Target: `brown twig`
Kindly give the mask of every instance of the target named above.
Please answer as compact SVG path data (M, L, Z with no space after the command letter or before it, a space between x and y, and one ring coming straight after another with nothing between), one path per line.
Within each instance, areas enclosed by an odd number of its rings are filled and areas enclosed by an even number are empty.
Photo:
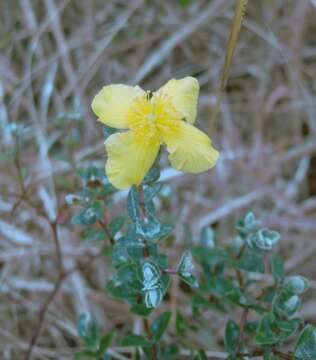
M24 359L29 360L31 357L33 349L36 343L43 325L48 308L50 304L54 299L60 288L64 279L67 277L68 273L65 273L64 270L60 240L58 234L58 228L57 221L51 221L47 218L48 221L52 230L52 235L54 243L57 260L58 272L58 278L51 293L49 295L44 304L43 304L39 313L37 325L34 330L32 337L30 341L29 346Z
M247 323L247 319L249 311L249 308L245 308L242 313L239 328L240 328L240 332L237 344L237 354L240 350L241 346L243 343L244 339L244 335L245 327Z
M65 272L64 271L63 261L61 248L58 233L58 228L57 221L52 221L54 222L50 222L50 226L52 230L54 244L56 253L58 270L59 271L59 275L61 275Z
M36 326L30 341L28 349L25 355L24 360L28 360L31 359L31 354L32 356L33 349L36 344L44 322L48 308L52 301L53 301L61 286L63 281L67 275L65 272L64 274L60 275L57 280L52 291L49 295L45 302L42 306L39 312L37 325Z
M39 312L37 325L36 326L30 341L28 349L25 355L24 360L30 360L32 355L33 349L36 344L45 320L46 314L50 305L53 301L56 295L60 289L63 282L67 277L79 269L77 266L67 271L64 270L62 258L62 253L59 239L58 235L57 222L52 222L50 223L52 230L58 264L59 274L57 281L56 281L53 289L42 306ZM106 245L104 244L99 253L89 258L85 263L85 267L91 265L93 261L100 257L103 253ZM105 230L108 235L109 233L108 228L106 224L102 222L102 226ZM113 238L109 235L109 238L112 245L114 241Z
M100 220L98 222L99 224L106 234L107 235L111 245L114 245L115 241L113 237L111 235L109 231L108 227L106 223Z
M152 333L150 327L149 322L147 318L145 318L143 319L144 329L148 339L151 340L152 340ZM157 360L158 359L157 348L155 343L152 343L151 350L152 354L152 358L153 360Z

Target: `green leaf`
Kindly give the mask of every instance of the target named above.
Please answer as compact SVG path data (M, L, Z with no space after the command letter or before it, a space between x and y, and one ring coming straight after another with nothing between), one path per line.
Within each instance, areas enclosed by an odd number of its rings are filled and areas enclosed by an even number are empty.
M99 341L99 335L98 330L96 324L94 320L89 313L86 313L81 315L77 323L77 329L80 337L84 342L86 346L90 349L95 349L98 347Z
M181 276L185 278L187 278L191 277L194 271L194 267L193 260L191 252L187 250L187 251L184 252L181 258L177 268L177 273Z
M144 199L145 203L151 202L153 198L157 195L161 188L162 184L157 182L150 185L144 186Z
M127 263L130 259L130 257L127 251L127 250L126 246L119 244L115 244L112 250L112 262L115 267L119 267L121 264L121 266Z
M155 288L148 290L145 293L145 299L144 299L146 307L151 308L157 308L161 304L163 297L163 290L161 286L162 285L160 285Z
M300 325L301 321L300 319L296 318L295 319L285 320L276 319L275 322L275 323L279 330L279 336L280 340L284 340L295 332L296 332Z
M104 230L102 229L92 229L90 228L85 231L83 236L85 241L102 241L106 239L106 235Z
M102 219L103 215L103 208L100 202L94 202L87 208L82 211L78 214L77 214L73 217L71 222L74 224L79 225L84 225L86 226L95 224L98 219Z
M252 304L247 298L241 291L239 287L239 286L236 285L232 279L226 279L222 278L224 279L216 279L214 291L218 291L219 295L225 298L235 304L237 304L243 307L247 306L248 307Z
M194 268L193 260L192 255L190 251L185 251L182 256L177 268L177 272L180 278L189 285L193 287L198 287L198 283L197 280L193 274Z
M179 4L184 7L188 6L192 1L193 0L178 0Z
M273 327L273 321L270 315L269 314L265 315L264 315L260 322L258 326L256 338L256 342L261 345L271 345L276 344L279 340L278 336L277 336L273 330L272 325Z
M138 295L137 291L130 286L127 286L119 282L112 280L111 280L107 282L106 287L107 292L114 298L123 300L129 302L130 304L134 304L136 303L138 299Z
M180 275L184 277L189 277L193 274L194 268L193 260L192 255L190 251L185 251L182 256L178 265L177 269L177 273Z
M140 220L139 225L136 229L137 233L145 239L149 241L154 241L159 239L161 231L161 225L158 219L154 216L150 214L147 214L147 218L146 221L141 221Z
M111 221L108 227L110 235L113 237L117 234L116 233L120 231L124 224L124 220L125 220L123 216L119 216L117 217Z
M168 311L159 316L152 324L151 326L151 330L153 335L153 338L155 342L159 342L166 330L170 321L171 317L171 313L172 312Z
M276 356L272 353L270 352L268 352L264 354L263 359L264 360L282 360L282 359Z
M201 245L210 248L214 248L216 245L216 236L214 231L211 227L207 226L201 230L200 239L200 241Z
M245 332L251 335L253 335L256 331L258 327L258 321L248 321L246 325L245 326Z
M158 219L155 217L153 205L150 201L145 203L146 219L143 219L140 209L140 200L138 190L136 186L133 186L130 190L128 196L127 202L127 206L128 212L130 217L134 223L135 227L135 233L148 241L154 241L158 239L160 235L161 229L161 225Z
M140 215L139 200L139 196L138 191L136 186L133 186L130 190L128 194L127 203L127 207L128 213L133 222L138 223L140 220Z
M262 254L257 254L252 251L249 251L247 248L243 253L240 259L235 262L235 266L240 269L252 272L264 273L265 269L263 258Z
M118 253L116 259L117 263L127 261L123 258L129 258L138 262L143 258L143 254L144 244L143 240L139 238L139 237L136 233L134 224L128 224L127 231L125 235L116 240L116 244L118 247L117 251ZM121 259L121 254L123 256ZM115 251L116 253L116 248Z
M301 303L300 299L297 295L293 295L293 294L285 290L283 290L278 294L277 294L273 301L272 308L273 306L273 312L277 315L281 317L289 317L295 314L295 313L298 309Z
M278 283L282 283L284 276L285 271L284 270L284 264L283 260L278 256L279 255L273 254L271 258L271 264L272 274L275 282Z
M165 238L166 237L170 235L170 234L173 230L173 225L167 224L162 224L161 227L160 231L158 237L159 235L159 239Z
M118 131L118 129L107 126L104 125L103 128L103 132L104 140L108 139L107 138L113 134L117 133Z
M234 321L230 320L229 320L226 325L225 332L225 349L228 353L233 354L234 354L238 346L239 339L240 335L240 331L239 327Z
M159 306L162 300L163 296L163 291L161 279L161 274L160 269L153 263L148 261L143 264L142 270L143 274L143 286L142 290L145 295L145 304L147 308L155 308Z
M270 250L278 243L280 239L280 235L278 232L269 230L270 229L261 229L247 238L247 242L250 247L266 251Z
M186 326L185 321L182 315L179 311L177 311L176 316L176 335L179 336L185 332Z
M147 307L142 304L134 304L130 309L130 311L134 314L139 315L137 316L142 316L146 317L149 316L152 310L152 309Z
M131 334L124 337L121 342L121 346L126 347L150 347L151 345L150 341L149 341L144 337L139 335L135 335Z
M143 291L145 291L154 287L160 282L161 274L161 272L158 266L154 263L150 261L145 261L147 262L144 262L142 267L143 273L143 282L144 288L143 286Z
M250 234L258 230L261 224L261 222L255 218L255 216L252 212L248 212L244 217L244 218L238 220L236 223L235 227L241 237L244 238L248 236Z
M316 327L312 325L307 325L302 331L299 337L295 346L294 352L294 356L298 359L310 360L314 360L316 357Z
M144 184L150 184L155 182L159 179L160 175L160 171L158 167L154 165L146 175L143 181Z
M106 177L104 171L104 169L98 168L94 166L92 166L85 169L79 170L79 176L81 177L83 184L84 187L87 187L94 188L106 183Z
M185 276L179 275L180 279L184 282L190 286L194 288L198 288L199 285L198 282L197 278L194 276L193 275L184 277Z
M137 292L141 290L142 284L139 278L140 265L136 263L132 262L129 262L119 267L117 271L117 279L126 287L127 287L135 292Z
M225 249L217 247L211 249L200 246L192 249L192 253L195 258L201 263L206 263L204 264L212 265L216 262L226 262L230 261L230 256L229 252Z
M285 320L274 317L272 313L264 315L259 324L257 331L256 342L261 345L273 345L282 342L294 333L298 328L300 324L300 319Z
M141 360L142 357L141 356L140 351L137 347L135 350L135 354L133 358L133 360Z
M177 344L169 344L162 348L161 353L161 359L164 360L170 360L175 359L175 360L179 359L179 348Z
M193 360L207 360L208 358L204 350L199 350L194 356L192 359Z
M115 333L116 332L112 331L102 337L100 340L100 343L98 351L99 356L104 356L105 353L108 348L111 344Z
M287 277L284 285L286 290L291 293L296 295L300 295L306 291L309 287L310 286L309 281L305 278L301 276L291 276L293 277Z
M90 350L85 350L75 353L75 360L90 358L92 358L97 359L98 355L98 352Z

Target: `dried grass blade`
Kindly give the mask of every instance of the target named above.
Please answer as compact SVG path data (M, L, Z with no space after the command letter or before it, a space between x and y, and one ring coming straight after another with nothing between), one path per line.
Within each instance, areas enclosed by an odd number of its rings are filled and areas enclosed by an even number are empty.
M210 131L213 128L219 111L223 93L225 90L234 53L239 36L243 20L245 16L248 2L248 0L237 0L234 16L232 23L231 28L229 39L227 45L224 65L222 70L216 105L213 113L210 126Z

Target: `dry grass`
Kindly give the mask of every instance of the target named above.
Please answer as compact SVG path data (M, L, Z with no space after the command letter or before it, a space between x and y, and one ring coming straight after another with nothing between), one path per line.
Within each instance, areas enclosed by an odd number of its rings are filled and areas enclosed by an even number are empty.
M5 160L13 141L9 132L3 133L1 142L0 183L1 188L0 209L1 316L0 347L1 359L22 359L38 320L38 313L53 289L58 273L52 224L56 214L68 216L64 201L66 190L65 180L73 181L75 168L92 163L103 165L104 157L101 130L90 110L91 98L102 85L115 82L139 83L147 88L155 89L172 76L196 75L201 85L198 126L207 131L216 102L216 94L234 7L233 0L193 1L187 6L181 6L179 1L151 1L5 0L0 3L0 121L2 126L14 122L28 127L27 140L20 150L19 164ZM283 238L279 250L285 256L288 273L302 273L312 280L316 278L315 256L316 210L316 6L309 0L249 1L247 18L234 57L227 88L216 127L212 135L213 142L223 155L215 171L197 176L181 175L172 179L173 197L172 212L182 222L192 226L194 234L204 225L213 224L218 230L223 242L231 236L232 221L246 209L252 209L268 224L281 231ZM50 305L33 353L35 359L69 359L79 345L75 323L82 311L91 310L103 331L116 325L124 331L133 328L136 332L140 325L136 318L128 317L125 306L110 299L104 291L104 284L111 274L111 266L106 259L97 259L88 267L79 266L92 254L98 252L98 245L89 245L80 240L77 229L67 225L57 227L62 247L61 261L66 270L78 265L80 269L66 278ZM72 111L74 102L80 105L84 119L80 124L81 140L67 155L60 152L71 129L59 127L56 119L60 114ZM192 333L192 346L199 348L204 346L205 333L216 331L211 349L220 349L222 339L221 320L207 312L199 333ZM168 305L181 308L191 323L189 301L176 284L171 291ZM311 322L316 323L314 293L310 290L302 315ZM179 225L172 251L176 258L183 247L184 229ZM113 211L120 212L120 201L114 205ZM113 358L118 355L113 348Z

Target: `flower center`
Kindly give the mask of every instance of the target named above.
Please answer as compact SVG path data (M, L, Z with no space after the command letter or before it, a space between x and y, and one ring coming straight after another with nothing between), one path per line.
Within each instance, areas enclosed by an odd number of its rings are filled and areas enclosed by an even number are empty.
M131 105L127 115L129 126L136 137L137 141L144 141L147 143L154 144L161 143L164 135L176 132L183 117L181 113L177 111L169 97L162 94L153 94L150 98L147 93L146 95L142 96L136 98Z

